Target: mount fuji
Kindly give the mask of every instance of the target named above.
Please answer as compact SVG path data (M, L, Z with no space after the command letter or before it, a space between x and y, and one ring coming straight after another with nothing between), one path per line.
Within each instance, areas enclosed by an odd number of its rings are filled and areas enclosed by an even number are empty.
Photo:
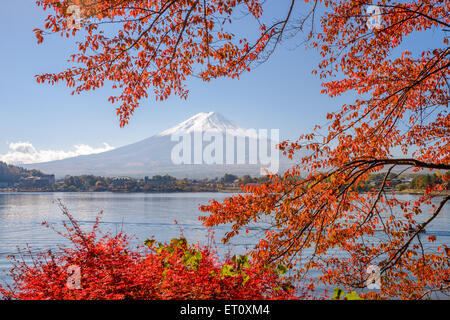
M111 177L116 176L123 176L138 177L167 174L179 178L212 178L222 176L226 173L238 175L248 174L253 176L261 175L262 164L249 161L252 157L247 147L253 143L261 148L261 142L267 143L267 148L270 153L271 140L267 138L262 138L253 130L248 130L229 120L217 112L202 112L175 126L151 137L138 142L101 153L74 157L56 161L22 165L28 169L35 169L54 175L58 178L68 175L76 176L77 175L88 174ZM241 160L245 159L244 163L236 161L231 163L226 161L209 164L193 162L175 164L173 160L173 149L182 143L172 137L194 136L197 132L201 134L207 131L214 136L221 135L231 135L245 139L245 155L241 155ZM279 173L293 166L293 162L279 154ZM226 149L219 152L226 158ZM206 143L202 143L202 151ZM212 143L207 141L206 145Z

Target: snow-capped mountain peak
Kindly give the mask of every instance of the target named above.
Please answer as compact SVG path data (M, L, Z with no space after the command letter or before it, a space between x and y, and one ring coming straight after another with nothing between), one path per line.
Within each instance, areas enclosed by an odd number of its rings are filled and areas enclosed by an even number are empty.
M79 175L88 174L107 177L124 176L140 177L154 175L163 175L167 174L180 178L201 178L222 176L226 173L240 175L248 174L253 175L259 175L262 169L268 168L267 159L270 159L270 172L276 172L277 161L275 151L271 148L272 144L267 141L267 145L270 149L270 158L264 151L263 143L267 138L256 133L257 129L247 130L215 112L203 112L155 136L102 153L86 155L49 162L23 165L26 169L37 169L50 174L54 174L59 178L68 175ZM208 137L214 139L205 139L205 134L199 142L194 135L192 155L180 164L174 163L174 151L179 150L180 144L180 136L185 141L183 135L201 131L206 134L209 130L228 135L222 142L224 151L221 157L216 151L220 149L220 139L216 137ZM293 165L293 161L280 159L280 169L285 170ZM214 163L206 163L212 149L214 147ZM200 163L196 163L196 150L201 150ZM241 145L243 139L229 140L230 135L241 138L245 138L245 145ZM257 146L258 151L251 148L251 143ZM178 135L176 140L172 134ZM183 158L186 153L182 150ZM197 145L202 148L195 149ZM205 152L209 146L209 151Z
M175 134L180 135L185 134L189 134L193 132L210 131L233 134L234 135L240 135L245 136L247 133L246 129L238 125L227 119L222 115L218 113L214 112L201 112L173 127L162 132L157 135L160 136L166 136Z

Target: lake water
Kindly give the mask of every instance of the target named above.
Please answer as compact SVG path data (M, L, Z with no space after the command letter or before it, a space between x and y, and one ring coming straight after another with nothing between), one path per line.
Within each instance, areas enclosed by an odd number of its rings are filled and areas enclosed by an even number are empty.
M79 222L84 230L90 230L99 212L103 211L101 223L101 231L108 231L114 234L122 229L129 235L133 235L132 245L142 245L145 239L155 236L156 241L166 241L179 236L181 231L190 243L208 243L208 231L197 218L202 214L198 209L200 204L207 204L210 199L222 200L231 195L227 193L186 193L152 194L137 193L133 194L109 193L0 193L0 279L4 280L11 265L6 256L18 253L18 248L24 249L28 245L33 253L49 249L54 249L61 245L68 245L68 241L60 236L54 231L43 226L41 222L45 221L54 226L59 230L63 230L61 223L65 219L57 203L58 199L68 207L69 211ZM229 228L225 225L214 228L217 246L221 254L231 251L235 253L243 253L256 243L256 238L244 235L239 237L234 243L226 246L220 243L221 238ZM257 231L255 226L253 231Z
M232 195L228 193L188 193L154 194L86 193L0 193L0 282L7 279L6 271L10 269L11 265L7 259L8 255L17 254L19 248L23 248L28 245L34 252L57 247L68 243L53 231L41 225L44 220L61 231L61 223L64 219L56 202L59 198L67 206L70 212L80 223L86 231L94 222L98 212L104 211L100 230L114 232L123 230L129 235L136 235L132 244L142 244L144 240L153 236L159 241L166 241L180 236L180 229L190 243L207 243L208 232L201 224L197 217L204 214L198 210L199 205L208 203L211 199L222 200ZM219 226L214 229L218 249L220 254L230 251L234 254L243 253L254 245L262 234L263 230L260 226L251 226L249 235L243 234L233 240L230 245L222 245L220 241L223 234L229 230L229 226ZM443 244L450 245L450 213L447 205L437 218L428 226L426 235L437 235L437 241L427 246L435 246ZM402 195L398 197L404 200L417 198L413 195ZM436 197L435 204L440 201ZM424 214L425 219L429 214ZM173 223L176 219L178 224Z

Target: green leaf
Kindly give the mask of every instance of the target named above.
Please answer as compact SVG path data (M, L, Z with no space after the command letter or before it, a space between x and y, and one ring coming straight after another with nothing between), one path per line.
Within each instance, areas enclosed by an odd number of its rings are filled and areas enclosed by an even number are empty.
M235 263L238 270L243 269L243 268L246 269L250 268L249 259L250 258L246 255L240 255L238 258L235 254L232 258L232 261Z
M243 273L243 279L242 286L246 285L245 284L250 278L247 274Z
M340 300L343 293L342 289L340 288L335 288L333 294L332 300Z
M144 245L150 248L151 247L153 246L156 241L157 240L151 239L147 239L144 241Z
M181 237L182 238L173 238L170 242L169 247L173 248L177 247L182 248L187 246L187 240L185 238Z
M345 298L347 300L364 300L360 297L359 297L355 291L352 291L352 292L346 295Z
M359 297L355 291L353 291L350 293L349 293L344 296L345 293L344 292L341 288L336 288L334 289L334 293L332 299L333 300L364 300L360 297Z
M202 258L202 253L199 251L195 251L195 253L189 252L191 251L186 251L183 257L183 262L186 266L191 267L195 269L200 265Z
M283 274L287 273L288 269L286 265L282 264L278 264L277 267L277 272L279 275L283 275Z
M232 265L229 265L227 264L222 267L221 274L223 276L236 276L238 273L235 271L234 270Z

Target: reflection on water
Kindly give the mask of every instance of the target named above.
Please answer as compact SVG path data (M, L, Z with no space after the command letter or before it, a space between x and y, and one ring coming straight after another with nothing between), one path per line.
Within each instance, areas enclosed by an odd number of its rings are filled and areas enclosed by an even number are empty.
M54 248L67 242L53 231L41 225L44 220L60 230L63 216L56 202L59 198L67 206L70 212L86 230L93 224L98 213L103 210L103 217L101 225L101 230L115 233L123 229L128 235L134 235L133 244L142 244L145 239L154 236L159 241L165 241L180 236L180 228L190 243L202 242L206 243L208 235L206 228L202 227L197 217L202 214L198 209L199 205L208 203L210 199L222 200L231 195L219 193L138 194L93 193L0 193L0 279L6 279L6 270L10 269L11 265L7 259L8 255L18 253L18 248L23 248L28 244L33 251L41 251L45 249ZM214 229L219 253L223 254L230 250L234 253L242 253L253 246L262 235L263 229L259 226L251 226L249 235L243 234L233 240L231 245L224 246L220 242L221 237L229 230L229 226L221 226ZM427 235L437 235L437 242L428 245L435 246L443 244L450 245L450 213L447 205L431 225L427 226ZM410 200L418 197L413 195L400 195L401 200ZM427 208L424 208L424 219L428 216ZM436 205L440 199L435 199Z

